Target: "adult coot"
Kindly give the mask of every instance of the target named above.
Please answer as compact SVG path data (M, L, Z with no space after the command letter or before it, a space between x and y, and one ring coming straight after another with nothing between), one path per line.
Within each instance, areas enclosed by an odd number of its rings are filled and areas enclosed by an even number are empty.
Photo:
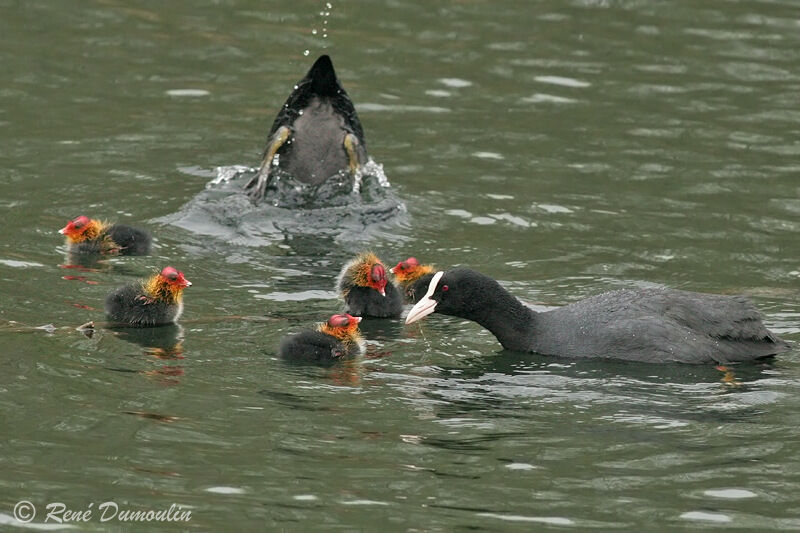
M174 323L181 316L183 309L182 292L186 287L191 286L191 282L184 277L183 273L173 267L168 266L150 278L121 287L108 294L105 304L105 309L108 316L112 321L126 325L139 327L160 326Z
M330 56L324 55L319 57L303 79L299 81L275 119L270 131L261 166L258 175L246 185L250 196L257 201L263 198L274 168L280 169L301 182L314 185L321 183L330 177L343 171L354 173L368 161L363 130L352 102L336 76Z
M458 268L434 274L425 294L409 313L405 323L412 323L434 312L461 317L477 322L492 332L505 349L576 358L607 358L658 363L678 362L687 363L727 363L753 360L788 351L789 345L764 327L759 313L746 298L739 296L722 296L667 289L639 289L607 292L555 310L537 313L512 296L493 279L470 269Z
M81 215L68 222L68 224L58 232L66 236L68 251L74 253L90 253L112 255L145 255L149 253L152 240L148 232L140 229L120 224L111 224Z

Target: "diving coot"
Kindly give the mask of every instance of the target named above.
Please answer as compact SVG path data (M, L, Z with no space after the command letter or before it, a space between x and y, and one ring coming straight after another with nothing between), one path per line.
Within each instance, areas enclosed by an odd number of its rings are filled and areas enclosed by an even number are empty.
M328 321L319 325L315 331L306 331L291 335L283 339L277 352L280 356L288 359L312 361L333 361L347 356L362 354L365 349L365 344L358 330L358 325L362 318L346 314L338 314L330 317Z
M129 284L112 291L106 298L105 307L106 313L112 321L132 326L143 327L171 324L177 321L183 310L182 291L191 284L181 272L168 265L159 273L145 280Z
M299 81L275 119L270 132L258 175L246 185L251 198L257 201L263 198L274 168L279 168L303 183L315 185L342 171L348 171L353 174L367 161L367 156L363 130L352 102L336 76L330 57L324 55L319 57L303 79Z
M395 277L404 296L405 302L416 303L422 295L426 292L431 279L435 271L434 265L420 264L416 257L410 257L404 261L400 262L394 267L389 270Z
M336 287L346 305L346 312L355 316L366 316L384 318L395 318L400 316L402 312L402 298L393 283L388 280L385 267L374 254L367 252L359 255L344 266L337 280Z
M65 235L69 253L89 253L115 255L145 255L149 253L152 239L146 231L121 224L111 224L79 215L58 232Z
M638 289L607 292L555 310L538 313L527 307L501 287L494 279L467 268L458 268L434 274L426 293L410 311L405 323L412 323L433 312L456 316L475 321L492 332L505 349L576 358L607 358L658 363L676 362L689 363L727 363L753 360L786 351L790 346L764 327L758 312L745 297L703 294L669 289Z

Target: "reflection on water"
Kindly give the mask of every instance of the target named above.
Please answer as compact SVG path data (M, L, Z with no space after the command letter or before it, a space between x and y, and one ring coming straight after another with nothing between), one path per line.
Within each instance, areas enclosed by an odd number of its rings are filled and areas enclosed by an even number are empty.
M162 359L183 359L183 348L182 344L185 336L184 328L179 324L172 324L159 327L141 328L132 328L116 327L111 330L119 338L143 347L145 354Z
M179 385L186 371L182 362L185 358L183 343L185 335L184 328L180 325L169 325L159 327L143 328L134 328L116 327L110 330L116 337L139 346L143 349L139 355L146 357L136 357L137 361L131 361L135 366L140 367L143 360L146 368L136 370L118 367L111 369L124 372L136 372L153 380L165 385Z

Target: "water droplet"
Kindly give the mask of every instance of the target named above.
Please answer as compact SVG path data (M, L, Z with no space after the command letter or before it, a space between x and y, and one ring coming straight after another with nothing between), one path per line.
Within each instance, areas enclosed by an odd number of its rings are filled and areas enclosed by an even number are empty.
M304 56L308 56L310 52L309 50L304 50L303 54Z

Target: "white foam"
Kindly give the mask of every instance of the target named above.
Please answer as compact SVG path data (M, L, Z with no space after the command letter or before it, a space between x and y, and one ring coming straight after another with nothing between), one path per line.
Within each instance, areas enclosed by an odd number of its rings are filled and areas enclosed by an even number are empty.
M174 89L166 91L166 95L167 94L171 96L184 97L198 97L210 95L210 91L199 89Z
M44 265L39 263L33 262L22 261L12 260L0 259L0 264L15 268L38 267L43 267Z
M501 160L505 159L503 155L498 153L485 151L478 151L480 152L475 152L471 155L483 159L488 159Z
M215 487L210 487L204 490L207 492L219 494L244 494L246 491L243 489L235 487L221 486L217 486Z
M449 87L458 88L462 88L471 86L474 84L470 81L458 78L442 78L437 81Z
M575 88L584 88L592 85L588 82L567 77L555 76L538 76L533 79L539 82Z
M757 494L751 491L744 489L711 489L704 492L705 495L712 497L726 499L744 499L757 497Z
M511 470L519 470L523 471L536 469L539 467L526 463L510 463L504 466Z
M570 519L562 517L538 517L519 515L507 515L495 513L478 513L478 516L488 517L513 522L528 522L541 523L553 525L575 525L574 521Z
M531 96L523 98L522 101L526 103L553 103L562 104L573 103L577 102L577 100L565 97L540 93L537 93Z
M729 516L719 513L713 513L701 511L693 511L691 512L687 512L680 515L681 518L689 520L693 520L706 521L720 523L725 523L733 521Z

